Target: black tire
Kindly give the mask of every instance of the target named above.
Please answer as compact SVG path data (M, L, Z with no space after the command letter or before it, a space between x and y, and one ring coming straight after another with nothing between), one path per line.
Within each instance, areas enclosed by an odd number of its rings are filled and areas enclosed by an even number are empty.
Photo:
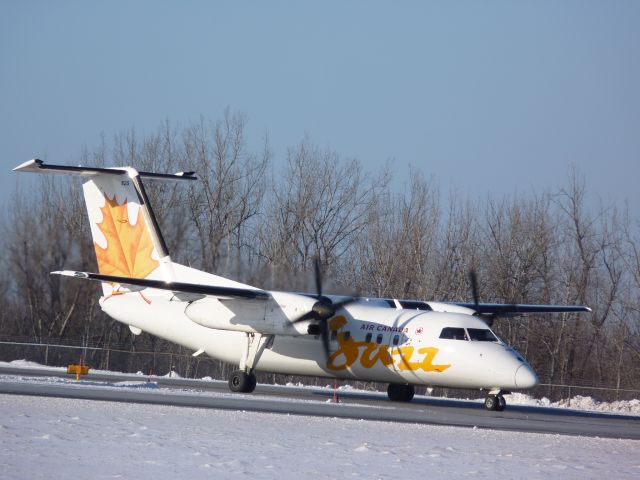
M401 401L401 385L395 384L389 384L387 391L388 396L391 401Z
M391 401L403 402L407 402L411 401L415 393L415 389L413 385L409 384L389 384L387 392L388 396Z
M486 409L490 411L496 411L499 404L499 403L498 399L496 395L487 395L484 401L484 405Z
M403 401L406 402L410 402L413 398L415 394L415 389L413 385L409 384L408 384L404 386L404 396Z
M229 387L232 392L243 393L248 393L252 392L255 388L256 384L256 380L255 375L239 370L235 370L229 377Z
M251 392L253 392L255 389L257 384L257 380L255 374L251 373L250 375L249 373L251 384L250 382L248 393Z
M506 401L503 395L498 395L497 397L498 403L496 408L494 409L497 411L503 411L506 407Z

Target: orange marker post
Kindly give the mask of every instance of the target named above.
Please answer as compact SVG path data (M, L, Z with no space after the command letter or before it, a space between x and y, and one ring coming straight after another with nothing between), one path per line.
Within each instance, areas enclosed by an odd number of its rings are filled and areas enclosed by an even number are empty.
M79 368L76 369L76 380L79 381L81 377L81 375L83 364L83 356L81 353L80 358Z
M72 364L68 365L67 370L67 374L76 374L76 380L80 380L82 374L88 374L90 368L88 365L84 365L83 357L81 354L79 364Z

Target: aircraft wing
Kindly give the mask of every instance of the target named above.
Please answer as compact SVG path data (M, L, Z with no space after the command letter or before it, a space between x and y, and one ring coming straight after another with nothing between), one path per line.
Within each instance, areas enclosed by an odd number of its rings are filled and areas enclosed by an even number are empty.
M446 307L462 307L473 311L480 315L487 316L515 316L528 313L559 313L582 312L592 312L589 307L581 305L560 305L546 304L542 305L534 304L510 304L463 302L439 302L429 301L394 299L383 298L385 299L366 299L370 301L375 300L385 302L393 307L417 310L451 311Z
M582 312L592 312L591 308L581 305L545 305L523 304L501 304L481 303L447 302L455 305L471 309L482 315L517 315L527 313L559 313Z
M255 299L265 300L272 297L267 291L256 289L248 289L201 284L178 282L167 282L160 280L115 276L87 272L69 271L53 271L52 274L61 275L84 279L113 283L165 290L180 293L203 295L208 295L220 298Z

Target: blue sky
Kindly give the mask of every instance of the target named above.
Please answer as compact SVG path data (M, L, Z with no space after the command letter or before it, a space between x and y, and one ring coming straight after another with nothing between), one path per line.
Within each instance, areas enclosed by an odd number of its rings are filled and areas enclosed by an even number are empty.
M4 1L0 3L0 154L2 198L6 199L17 179L10 168L34 156L61 163L74 162L83 146L91 147L132 126L140 133L151 132L165 119L186 124L203 116L218 119L226 106L249 115L251 137L256 141L267 130L278 162L282 162L287 146L298 143L307 132L314 142L360 160L373 170L394 158L399 181L406 181L408 164L436 177L445 190L451 187L474 196L550 190L566 184L569 165L576 164L585 176L590 194L611 201L640 204L637 184L640 174L640 1L371 2L367 1L280 2L112 1Z

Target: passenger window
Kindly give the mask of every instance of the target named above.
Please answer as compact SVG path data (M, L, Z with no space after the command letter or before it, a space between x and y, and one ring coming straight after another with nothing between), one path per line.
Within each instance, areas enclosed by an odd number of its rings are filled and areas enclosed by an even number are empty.
M343 335L344 341L348 341L351 337L350 331L345 331Z
M476 329L470 328L467 329L470 339L474 341L483 341L498 342L498 340L494 334L488 329Z
M365 338L365 342L367 343L370 343L372 339L372 333L367 333Z
M379 344L383 343L382 342L383 336L382 334L378 334L376 339L376 343Z
M464 340L468 340L464 328L445 327L442 331L439 338L443 339Z
M395 335L393 338L393 344L394 346L398 345L399 341L399 335Z
M331 341L336 341L337 336L337 332L336 331L332 331L331 334L330 339L331 337Z

